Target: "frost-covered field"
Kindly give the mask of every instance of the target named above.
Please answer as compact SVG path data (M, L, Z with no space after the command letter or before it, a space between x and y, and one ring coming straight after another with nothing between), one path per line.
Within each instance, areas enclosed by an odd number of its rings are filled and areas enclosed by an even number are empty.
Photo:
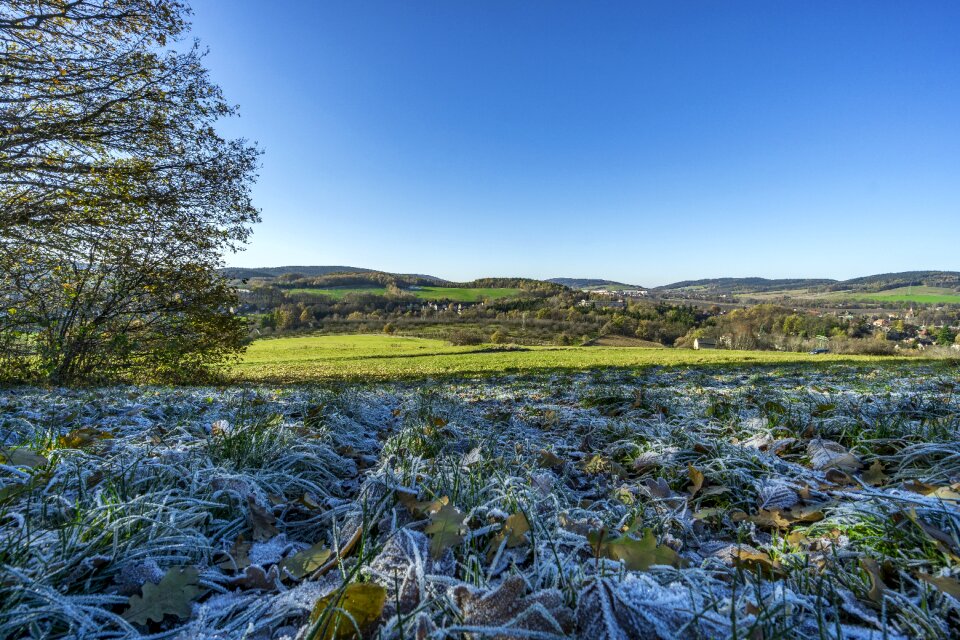
M839 367L829 371L795 369L578 374L455 382L324 388L5 390L0 403L0 637L296 638L376 637L623 638L944 638L960 629L960 382L942 368L904 372Z

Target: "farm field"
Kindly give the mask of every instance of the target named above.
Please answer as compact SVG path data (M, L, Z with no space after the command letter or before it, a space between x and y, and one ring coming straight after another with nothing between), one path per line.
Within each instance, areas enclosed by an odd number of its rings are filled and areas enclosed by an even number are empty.
M916 286L912 287L901 287L873 293L840 291L826 292L820 292L803 289L765 292L759 293L743 294L742 298L758 301L770 301L779 300L785 297L790 298L817 300L827 303L834 301L864 301L898 303L935 304L960 304L960 293L952 289L926 286Z
M446 299L456 302L475 302L488 298L494 300L514 296L520 293L520 289L512 288L477 288L424 286L409 290L410 293L423 300L441 300ZM292 294L324 295L340 300L349 294L361 294L384 295L387 290L382 287L345 287L341 288L296 288L287 290Z
M960 304L960 293L950 289L922 286L924 287L903 287L875 293L863 294L851 294L850 298L867 300L909 302L931 304Z
M480 375L503 373L531 373L555 370L573 371L596 368L754 364L771 365L797 363L863 363L891 361L891 357L793 353L767 351L691 350L626 347L530 347L452 346L446 341L370 334L347 336L319 336L261 339L251 344L241 362L232 369L234 380L284 382L363 379L384 380L429 376Z
M861 365L615 370L445 380L443 384L392 383L212 388L5 389L0 394L4 432L0 492L0 637L98 639L147 634L154 638L348 638L356 621L365 638L642 638L933 639L954 635L960 606L960 390L955 373L927 365L902 369ZM369 350L353 340L337 349Z

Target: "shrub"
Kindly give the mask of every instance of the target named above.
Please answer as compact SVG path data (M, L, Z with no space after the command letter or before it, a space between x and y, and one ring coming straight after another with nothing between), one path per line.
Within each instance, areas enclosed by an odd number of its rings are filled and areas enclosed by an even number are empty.
M457 346L477 345L482 344L484 340L482 334L476 331L472 331L463 329L456 329L449 334L448 339L452 345Z

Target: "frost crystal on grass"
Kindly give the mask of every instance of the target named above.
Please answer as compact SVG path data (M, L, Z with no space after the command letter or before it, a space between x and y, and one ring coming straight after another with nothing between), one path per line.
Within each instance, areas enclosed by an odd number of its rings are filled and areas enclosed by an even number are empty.
M125 388L84 390L10 389L0 392L0 442L4 451L18 447L35 465L0 464L0 637L108 639L143 634L158 638L305 638L317 602L358 581L377 584L388 593L372 637L583 638L683 637L846 638L940 638L955 633L960 519L960 404L954 374L931 366L904 372L835 367L829 369L617 371L365 386L207 389ZM123 619L131 597L185 566L197 570L197 593L184 620L172 615L142 623ZM675 561L640 572L609 549L618 538L628 551L639 540ZM318 549L317 560L302 571L285 571L293 556L307 549ZM442 507L455 526L430 555ZM81 429L95 429L108 437L84 438Z

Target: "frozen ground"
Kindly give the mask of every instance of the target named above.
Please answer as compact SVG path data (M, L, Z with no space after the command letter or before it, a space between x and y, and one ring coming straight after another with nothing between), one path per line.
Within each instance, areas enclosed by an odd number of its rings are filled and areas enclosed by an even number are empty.
M836 369L653 371L371 386L199 389L4 390L0 404L0 637L315 638L352 637L356 625L370 638L795 638L939 638L956 636L960 623L960 381L940 370Z

